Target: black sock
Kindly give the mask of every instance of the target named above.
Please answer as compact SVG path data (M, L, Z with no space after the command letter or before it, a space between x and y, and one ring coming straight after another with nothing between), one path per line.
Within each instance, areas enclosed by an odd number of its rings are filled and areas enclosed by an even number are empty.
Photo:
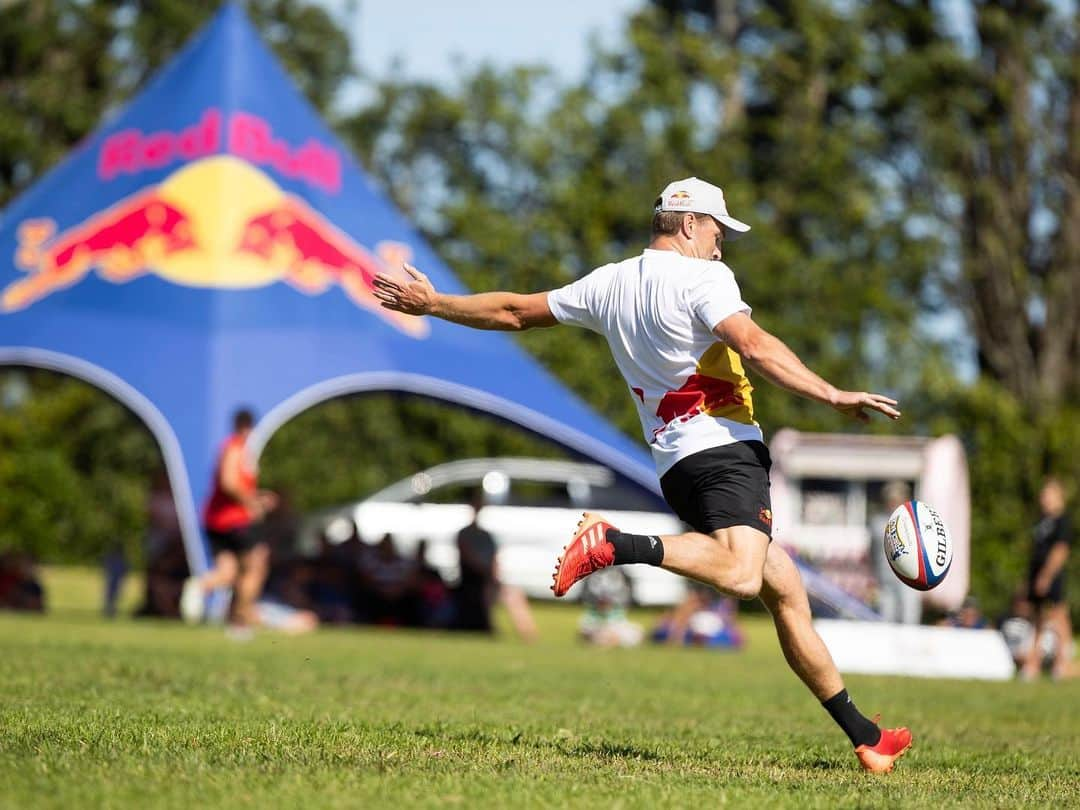
M609 528L606 533L606 538L614 547L614 561L615 565L642 563L658 566L662 563L664 555L663 544L658 536L651 536L625 533L613 528Z
M824 707L847 735L855 747L865 744L872 746L877 744L881 737L881 732L877 725L861 714L845 689L822 703Z

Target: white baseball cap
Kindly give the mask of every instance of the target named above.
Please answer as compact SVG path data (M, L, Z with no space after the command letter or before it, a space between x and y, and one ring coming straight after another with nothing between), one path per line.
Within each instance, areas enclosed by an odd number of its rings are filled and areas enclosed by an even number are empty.
M749 225L729 215L722 190L716 186L694 177L675 181L666 186L660 195L655 211L677 211L698 213L710 215L725 228L725 239L734 240L751 229Z

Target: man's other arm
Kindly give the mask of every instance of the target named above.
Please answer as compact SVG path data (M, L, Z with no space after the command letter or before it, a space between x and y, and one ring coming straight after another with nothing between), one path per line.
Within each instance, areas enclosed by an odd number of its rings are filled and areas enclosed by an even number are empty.
M450 295L437 292L424 274L407 263L404 268L410 279L400 280L379 273L374 280L374 294L383 307L410 315L429 315L477 329L519 331L537 327L549 327L558 324L548 305L546 292L523 294L508 292L490 292L468 295Z
M869 415L864 409L875 410L893 419L899 418L900 412L894 408L896 401L878 394L839 390L809 369L784 342L760 327L745 313L740 312L726 318L714 326L713 333L739 354L744 361L772 383L804 397L824 403L845 414L862 421L869 421Z

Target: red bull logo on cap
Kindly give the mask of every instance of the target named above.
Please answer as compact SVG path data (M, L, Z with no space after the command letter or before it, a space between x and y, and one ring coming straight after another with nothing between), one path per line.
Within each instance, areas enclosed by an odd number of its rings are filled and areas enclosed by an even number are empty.
M282 280L308 296L320 294L339 286L356 305L372 311L412 337L423 337L430 330L425 320L381 308L371 289L376 272L397 272L410 257L410 248L400 243L380 242L371 253L300 198L281 189L267 174L239 157L219 154L190 162L157 185L141 190L60 234L50 219L29 220L20 224L15 262L28 275L12 283L0 293L0 311L20 310L59 290L80 282L94 269L102 280L122 284L148 272L182 286L227 289L257 288ZM196 130L180 134L169 146L180 154L205 147L214 120L204 118ZM165 160L165 146L159 146L154 160Z

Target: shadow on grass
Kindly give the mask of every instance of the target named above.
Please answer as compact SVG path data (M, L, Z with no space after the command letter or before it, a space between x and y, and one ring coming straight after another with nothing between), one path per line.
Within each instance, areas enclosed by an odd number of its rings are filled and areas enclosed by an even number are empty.
M440 723L412 729L412 733L420 737L480 744L484 746L511 746L534 750L555 750L567 756L600 757L607 759L627 759L651 761L661 761L667 758L654 750L628 744L605 741L580 740L569 737L551 739L543 737L531 736L519 731L508 736L479 729L456 731Z
M597 743L586 741L571 743L560 741L552 746L568 755L599 756L610 759L629 759L651 761L660 761L667 758L654 751L635 746L604 741Z

